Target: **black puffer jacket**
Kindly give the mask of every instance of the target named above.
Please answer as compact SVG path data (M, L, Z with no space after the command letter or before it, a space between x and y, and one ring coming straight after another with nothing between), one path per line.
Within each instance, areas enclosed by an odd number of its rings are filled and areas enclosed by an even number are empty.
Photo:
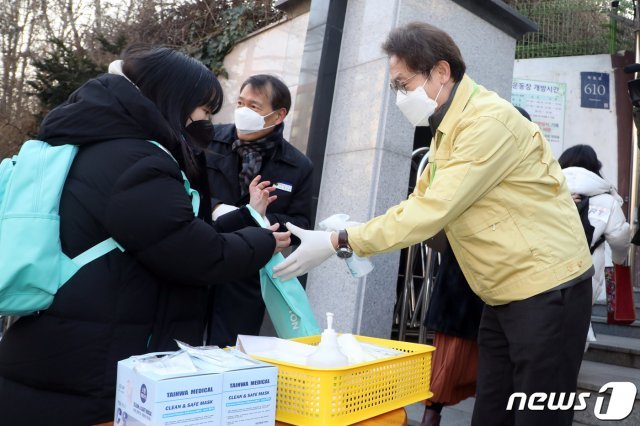
M155 106L123 77L104 75L87 83L72 95L68 101L51 112L42 124L40 138L54 145L69 143L81 146L64 187L61 202L61 239L64 252L72 257L111 236L125 248L124 252L114 251L85 266L59 290L51 307L40 315L20 318L0 341L0 425L89 425L113 419L117 361L135 354L176 349L173 338L196 345L202 343L207 286L213 283L252 275L270 259L275 247L275 240L269 231L255 227L237 230L251 223L247 210L243 209L213 226L195 217L177 164L167 153L145 140L169 141L166 123Z

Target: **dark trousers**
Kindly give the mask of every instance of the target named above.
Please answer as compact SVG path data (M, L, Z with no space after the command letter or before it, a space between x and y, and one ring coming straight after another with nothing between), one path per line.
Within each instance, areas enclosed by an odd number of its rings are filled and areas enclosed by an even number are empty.
M506 409L510 395L514 392L522 392L529 396L536 392L576 392L578 375L584 350L591 312L591 278L568 288L547 292L527 299L499 306L485 306L481 320L478 339L479 345L479 356L477 392L472 421L473 426L509 425L528 426L559 426L572 424L573 410L550 410L546 408L540 411L526 409L518 411L521 400L517 399L511 411Z

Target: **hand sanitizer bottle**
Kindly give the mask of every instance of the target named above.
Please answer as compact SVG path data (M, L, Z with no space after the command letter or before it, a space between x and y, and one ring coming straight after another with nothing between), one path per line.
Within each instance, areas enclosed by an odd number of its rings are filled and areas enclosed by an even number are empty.
M325 368L343 367L348 365L348 359L339 349L336 332L332 327L333 317L333 313L327 312L327 329L324 330L321 335L321 340L317 348L307 359L307 365L312 367Z
M363 258L358 256L354 254L350 257L345 259L345 261L351 274L354 278L358 278L363 277L373 270L373 265L371 261L367 258Z

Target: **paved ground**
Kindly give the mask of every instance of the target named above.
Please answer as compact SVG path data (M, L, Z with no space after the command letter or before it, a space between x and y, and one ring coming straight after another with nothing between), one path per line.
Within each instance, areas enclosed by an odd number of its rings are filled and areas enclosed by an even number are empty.
M474 398L469 398L454 406L443 408L442 415L441 426L469 426L471 422L471 417L475 400ZM420 403L416 403L406 407L408 418L408 426L419 426L423 415L424 405ZM573 426L582 426L583 423L573 422Z
M441 426L468 426L471 422L471 416L475 399L473 398L469 398L454 406L445 407L442 412ZM406 407L408 418L408 426L419 426L421 421L424 409L424 405L420 403L416 403Z

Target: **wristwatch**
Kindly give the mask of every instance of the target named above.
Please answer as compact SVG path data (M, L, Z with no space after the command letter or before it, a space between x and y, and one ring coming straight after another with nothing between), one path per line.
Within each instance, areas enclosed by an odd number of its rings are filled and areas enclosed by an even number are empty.
M349 258L353 255L353 251L351 247L348 242L348 235L346 230L339 230L338 233L338 246L336 250L336 255L340 258L345 259Z

